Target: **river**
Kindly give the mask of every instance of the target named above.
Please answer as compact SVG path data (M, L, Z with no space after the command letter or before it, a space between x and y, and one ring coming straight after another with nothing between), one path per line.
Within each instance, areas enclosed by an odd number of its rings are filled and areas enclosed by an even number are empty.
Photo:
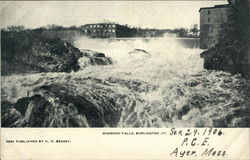
M79 38L73 44L80 49L87 49L104 53L106 56L111 57L114 63L106 66L94 66L88 65L85 61L80 59L79 63L82 68L80 71L68 73L46 73L6 76L2 76L2 100L6 100L14 102L18 99L27 95L27 91L36 86L40 86L46 84L58 83L73 89L78 93L87 93L94 94L103 100L108 97L114 97L114 103L119 104L122 108L122 112L118 123L116 127L218 127L245 127L250 125L250 81L238 75L233 75L219 71L208 71L203 69L203 60L199 55L203 50L198 48L199 44L197 40L191 39L165 38L139 39L97 39ZM92 101L99 101L97 98Z

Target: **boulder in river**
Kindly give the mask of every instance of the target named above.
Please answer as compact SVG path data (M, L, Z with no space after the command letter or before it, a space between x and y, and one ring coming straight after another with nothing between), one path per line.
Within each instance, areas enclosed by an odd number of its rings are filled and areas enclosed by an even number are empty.
M129 54L143 54L150 55L146 50L142 49L136 49L138 48L134 49L134 50L129 52Z
M82 56L78 61L79 64L81 68L84 68L89 65L108 65L113 64L112 59L109 57L105 56L105 54L103 53L93 51L89 50L81 50L83 54L83 58Z

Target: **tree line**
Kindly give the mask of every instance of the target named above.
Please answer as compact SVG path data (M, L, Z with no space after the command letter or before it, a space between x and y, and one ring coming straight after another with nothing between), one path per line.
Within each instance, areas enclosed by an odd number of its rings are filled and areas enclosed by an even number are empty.
M165 33L172 35L174 35L177 37L186 37L197 38L199 37L198 32L199 32L198 25L196 24L192 25L192 27L190 28L184 28L168 29L144 28L138 27L134 27L130 26L127 24L123 25L133 31L135 36L142 37L153 36L157 37L164 36ZM83 26L85 25L79 26L74 26L66 27L59 25L51 24L49 25L48 25L40 27L33 29L26 28L23 26L9 26L0 30L3 32L18 32L27 31L25 32L32 31L38 32L49 31L67 31L72 30L76 31L83 32Z

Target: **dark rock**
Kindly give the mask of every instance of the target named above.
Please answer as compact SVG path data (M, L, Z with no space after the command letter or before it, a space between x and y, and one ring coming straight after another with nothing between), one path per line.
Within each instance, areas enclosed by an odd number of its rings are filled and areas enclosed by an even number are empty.
M157 89L158 87L158 86L150 84L150 83L139 80L126 80L115 78L110 77L106 80L110 83L113 83L117 84L117 83L122 86L127 88L133 91L140 92L149 92Z
M134 50L129 52L129 54L145 54L150 55L146 50L140 49L134 49Z
M88 63L84 65L86 66L90 64L91 65L108 65L113 64L112 59L109 57L105 56L105 54L103 53L96 52L89 50L80 50L83 52L83 56L87 58L88 60L89 61L85 63Z
M18 111L23 115L24 115L27 109L28 105L30 101L30 98L24 97L26 98L22 98L20 99L15 103L14 108Z
M201 52L201 57L204 58L204 68L210 70L219 70L229 72L233 74L237 74L238 73L242 74L244 76L250 76L250 48L247 43L243 44L233 43L232 45L220 46L218 45L202 53Z
M222 116L218 115L218 118L214 119L213 122L213 126L216 127L250 127L250 122L249 124L250 115L249 117L250 111L250 109L247 107L237 107L235 108L231 108L228 112L227 114Z
M13 104L11 102L7 101L1 101L1 112L4 113L8 111L10 108L11 110L11 108Z
M186 115L190 110L191 109L189 105L185 104L187 105L182 106L181 108L177 110L177 115L180 119L183 115Z
M198 81L188 81L190 82L186 82L185 85L191 87L195 87L199 85L201 83Z
M78 60L82 55L79 49L75 48L74 46L67 42L65 42L58 38L50 38L31 32L21 32L15 33L3 32L1 37L2 43L1 51L2 55L2 63L1 65L3 74L14 73L23 73L32 71L43 72L65 72L76 71L80 68L78 64Z
M42 34L38 34L37 32L29 31L17 32L13 33L4 31L1 36L1 42L2 40L1 49L2 58L1 61L2 74L22 73L39 72L66 72L77 71L81 68L78 62L80 58L85 57L88 59L88 64L93 65L108 65L113 63L110 57L106 57L104 53L95 52L88 50L83 50L83 54L79 49L75 47L70 43L66 42L59 38Z
M3 127L7 127L9 126L19 118L20 114L17 113L19 112L15 112L12 107L14 105L11 102L7 101L1 101L1 126Z
M228 122L223 118L217 118L219 119L214 119L213 122L213 127L228 127Z
M106 58L105 56L105 58L101 57L90 57L90 63L93 65L107 65L112 64L112 62L110 58Z
M93 57L106 57L104 53L95 53L94 52Z
M22 117L21 113L16 110L17 109L12 108L8 110L9 111L4 113L3 111L1 114L1 123L2 127L13 127L12 125L17 121L22 118Z
M14 115L9 113L4 116L4 124L8 126L19 127L103 127L108 126L112 127L117 125L121 115L121 109L118 108L114 109L115 102L111 100L99 98L102 99L102 105L95 103L87 98L76 93L58 84L52 84L35 88L28 93L28 97L25 97L18 100L13 109L20 114L14 117L8 115Z
M235 119L233 124L231 124L233 125L229 127L248 127L249 129L250 125L250 116L245 117L236 119Z

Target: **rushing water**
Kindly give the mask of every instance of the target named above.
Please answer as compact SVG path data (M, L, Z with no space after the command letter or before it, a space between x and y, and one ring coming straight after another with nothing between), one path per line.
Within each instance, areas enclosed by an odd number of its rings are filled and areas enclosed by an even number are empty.
M123 110L118 127L186 127L222 126L229 127L250 126L250 102L250 84L248 79L241 78L238 74L234 76L225 72L209 71L203 69L203 61L199 55L203 50L197 48L197 42L191 39L190 40L172 39L168 38L152 39L91 39L83 38L75 41L74 45L80 49L87 49L105 53L105 55L111 57L114 62L112 65L104 66L87 66L84 60L80 59L79 63L84 69L78 72L66 73L47 73L24 75L15 75L2 77L2 99L14 102L20 97L24 97L31 88L45 84L58 83L73 87L77 93L91 91L100 96L100 98L105 98L105 94L124 95ZM113 103L122 103L117 101ZM103 89L106 91L104 95Z

